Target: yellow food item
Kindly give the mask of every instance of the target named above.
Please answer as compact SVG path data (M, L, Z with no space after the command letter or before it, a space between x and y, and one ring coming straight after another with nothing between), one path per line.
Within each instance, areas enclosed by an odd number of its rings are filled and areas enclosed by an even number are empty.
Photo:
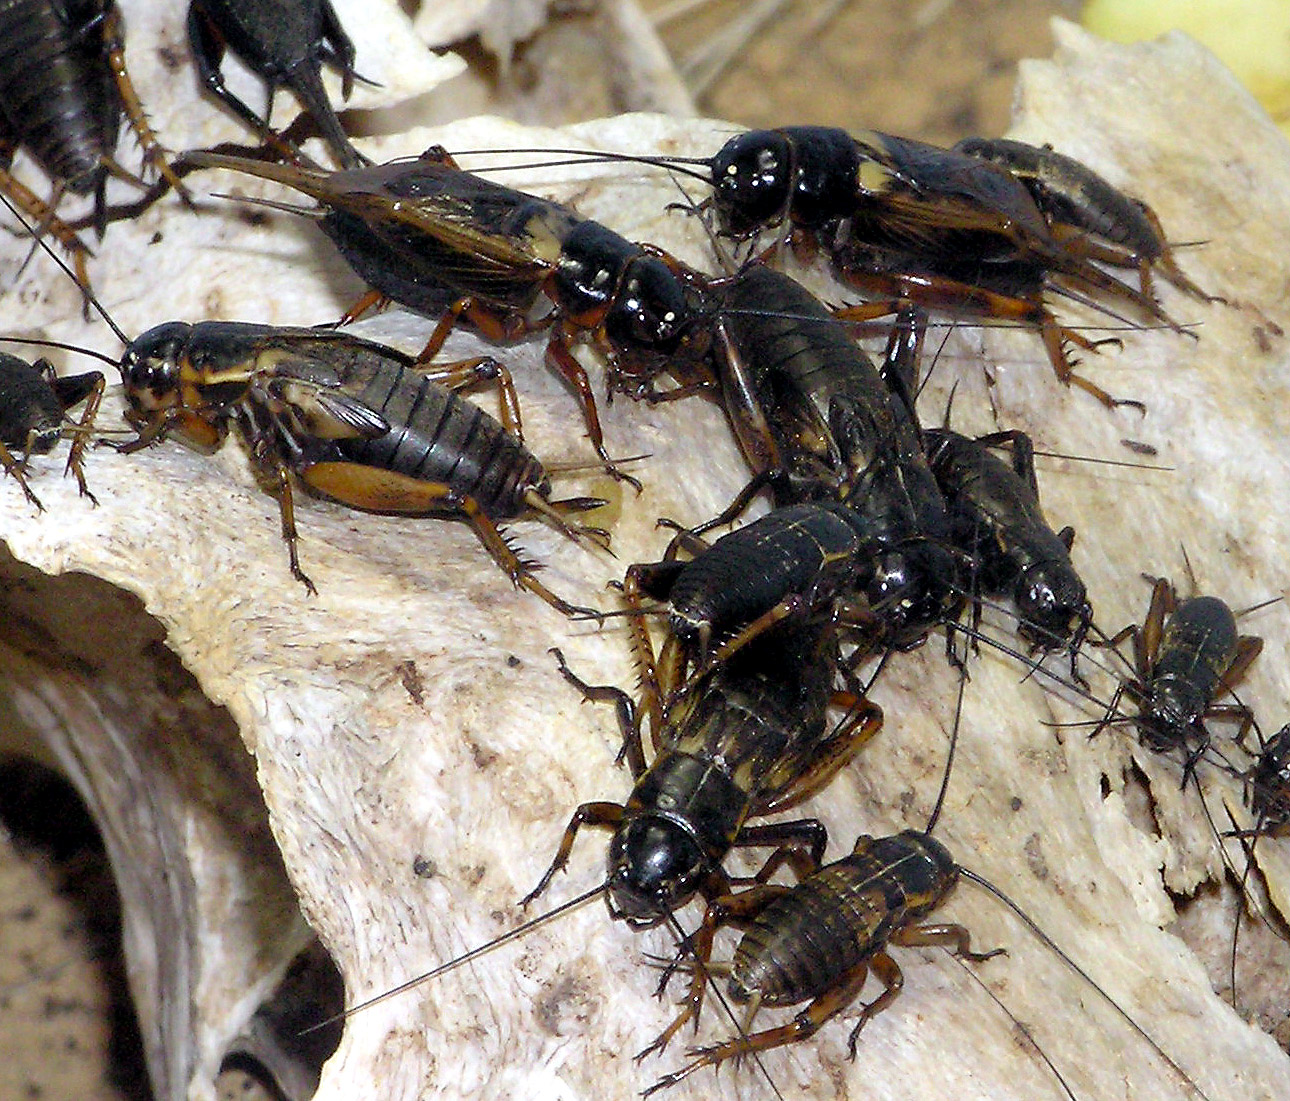
M1172 29L1182 30L1207 46L1233 71L1285 131L1290 134L1290 0L1088 0L1081 20L1087 30L1110 40L1127 43L1153 38Z

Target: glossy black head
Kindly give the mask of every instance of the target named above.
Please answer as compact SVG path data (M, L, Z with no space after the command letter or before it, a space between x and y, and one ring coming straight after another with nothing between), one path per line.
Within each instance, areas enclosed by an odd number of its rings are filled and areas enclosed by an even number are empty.
M180 322L169 322L154 327L130 343L121 361L120 368L127 398L135 412L148 413L175 406L180 402L180 366L193 326Z
M605 320L606 333L615 347L644 347L666 353L675 348L685 330L694 319L694 308L685 283L661 259L643 254L629 263Z
M1203 726L1189 724L1181 720L1179 708L1174 700L1166 698L1149 700L1134 722L1139 734L1140 743L1155 753L1168 754L1185 750L1190 754L1194 745L1203 751L1209 741L1207 732Z
M955 581L960 563L951 551L935 542L918 541L884 551L875 558L873 575L866 586L866 595L870 606L882 621L884 635L896 646L918 639L927 629L949 617L962 599Z
M712 159L713 204L720 228L725 233L738 237L750 236L769 223L778 220L787 210L793 185L793 150L791 140L779 130L754 130L738 136L727 142Z
M608 905L613 917L639 927L654 925L687 901L697 888L708 870L703 854L693 837L679 825L665 818L647 815L626 820L614 836L609 849Z
M1140 711L1139 726L1144 742L1154 750L1164 752L1187 742L1192 734L1207 739L1201 719L1210 701L1209 693L1189 677L1171 674L1155 675L1151 680Z
M890 550L882 553L875 560L873 574L865 589L870 606L876 611L885 612L893 608L911 590L915 574L904 550Z
M1290 821L1290 724L1281 728L1266 744L1250 774L1250 782L1247 788L1247 801L1264 829L1278 829Z
M1023 572L1019 577L1014 596L1020 619L1018 630L1021 636L1039 650L1053 650L1081 641L1091 622L1092 613L1083 583L1068 565L1040 563Z

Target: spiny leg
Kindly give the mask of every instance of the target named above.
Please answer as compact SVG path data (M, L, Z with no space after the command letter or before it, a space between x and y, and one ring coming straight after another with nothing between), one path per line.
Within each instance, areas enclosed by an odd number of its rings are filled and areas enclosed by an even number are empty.
M692 529L675 528L679 532L685 529L690 535L700 536L714 528L731 524L744 513L759 493L774 482L776 472L768 470L753 477L739 492L727 507L715 516Z
M703 1066L712 1065L802 1040L814 1034L822 1024L849 1006L861 994L870 968L883 985L883 993L865 1005L848 1039L849 1054L854 1059L859 1033L868 1022L892 1004L903 988L903 975L898 965L885 951L879 950L849 970L790 1021L779 1027L740 1036L721 1044L697 1050L693 1061L679 1071L660 1080L647 1093L674 1084ZM974 961L987 959L1001 952L977 953L970 951L970 933L959 925L926 925L902 930L892 936L889 943L905 946L949 945L955 954Z
M883 711L879 706L866 699L850 693L834 693L833 705L846 708L846 714L831 733L822 741L815 753L813 764L795 783L767 806L767 812L777 812L794 806L822 790L837 773L881 730L883 723Z
M738 346L730 335L723 319L717 321L717 333L720 352L717 358L722 390L722 401L742 452L758 478L768 475L777 476L784 471L784 463L776 438L757 393L758 387L752 370L746 363Z
M556 657L559 671L566 681L582 694L583 701L610 702L614 704L623 742L617 757L617 764L626 759L634 777L639 778L646 768L639 730L637 714L634 702L628 694L618 687L609 685L588 685L569 669L560 648L553 648L549 651Z
M982 952L972 951L970 931L957 923L938 923L907 927L896 932L889 939L888 943L906 947L944 947L958 957L975 962L983 962L1006 952L1003 948ZM884 985L884 991L872 1002L865 1004L859 1019L848 1037L848 1056L854 1061L859 1034L867 1023L894 1001L903 987L903 976L896 962L883 951L879 951L869 961L875 974Z
M640 585L639 566L633 565L627 569L622 588L624 600L628 607L629 640L641 690L641 712L649 717L652 745L656 753L662 741L663 688L660 683L660 676L644 615L643 594ZM638 724L635 735L637 746L643 757Z
M720 644L711 654L706 654L706 645L700 654L701 664L694 674L694 679L729 659L733 654L782 621L802 610L808 604L805 598L796 593L785 598L742 628L734 635Z
M895 933L889 938L889 943L904 947L944 947L958 957L974 962L982 962L1006 953L1006 949L998 948L983 952L972 951L970 930L958 923L933 923L910 926Z
M344 312L336 323L336 327L341 327L354 323L370 311L378 311L387 308L392 300L381 292L373 289L366 292L350 307Z
M535 331L550 327L551 321L549 316L530 321L523 314L494 307L483 301L469 296L456 300L443 315L417 357L418 362L425 363L433 359L441 350L447 338L464 318L490 343L512 343Z
M1263 639L1255 636L1240 636L1237 641L1236 651L1231 662L1220 679L1216 695L1231 691L1241 681L1249 667L1263 650ZM1241 709L1248 714L1248 709L1241 705ZM1244 730L1248 731L1248 724Z
M1003 321L1012 321L1038 330L1055 373L1063 385L1075 385L1088 392L1109 408L1127 404L1145 410L1141 401L1115 398L1090 380L1076 374L1065 353L1064 344L1067 340L1086 351L1096 351L1099 344L1061 326L1042 303L1032 298L1004 294L943 277L912 274L882 274L846 272L842 276L854 286L889 296L885 299L847 307L833 311L838 320L861 322L896 313L911 306Z
M1120 406L1129 406L1146 413L1146 405L1138 400L1116 398L1088 378L1077 374L1065 350L1065 343L1069 342L1086 351L1096 352L1102 341L1091 341L1080 334L1061 326L1050 312L1044 309L1042 317L1038 324L1041 336L1051 364L1059 381L1068 386L1074 385L1089 393L1110 410ZM1115 338L1110 342L1119 343Z
M268 449L257 446L253 450L258 464L262 469L271 471L277 487L277 509L283 523L283 540L286 544L286 555L292 568L292 576L303 585L311 596L317 596L317 588L301 567L301 561L295 549L298 538L295 528L295 498L292 488L292 473L280 457L264 453Z
M97 499L88 488L84 472L84 456L89 444L91 428L96 417L106 386L105 378L99 372L94 372L96 379L86 403L83 413L79 421L75 422L74 435L69 451L65 474L70 471L75 475L81 496L86 496L97 506Z
M526 907L545 891L554 875L566 867L579 829L585 825L610 829L616 828L622 819L625 808L619 804L601 801L582 804L575 811L563 835L555 857L535 888L520 901L521 907Z
M1007 447L1011 454L1011 465L1015 473L1023 479L1037 499L1039 492L1034 462L1034 446L1031 437L1023 431L1015 429L989 433L977 438L976 443L989 448L1000 448Z
M56 215L53 205L42 200L4 168L0 168L0 191L25 213L38 226L37 235L47 232L53 235L71 257L76 280L85 299L84 309L88 317L89 297L92 293L87 271L87 257L93 255L92 250L83 242L70 225Z
M1177 265L1173 247L1169 244L1157 215L1148 205L1140 201L1134 202L1154 232L1157 239L1159 251L1155 256L1124 246L1100 243L1089 238L1085 232L1071 227L1054 227L1055 234L1064 248L1084 258L1117 267L1132 268L1138 272L1142 295L1156 300L1153 284L1153 268L1158 266L1167 281L1179 290L1203 302L1228 304L1223 297L1206 293L1182 272Z
M822 1024L845 1008L858 997L867 979L869 963L878 961L876 956L854 966L831 988L817 997L800 1013L784 1025L750 1034L746 1030L742 1035L718 1045L697 1049L691 1053L697 1057L680 1070L665 1076L644 1092L643 1097L676 1084L704 1066L716 1066L732 1058L736 1059L803 1040L814 1034ZM874 1004L883 1003L868 1016L886 1007L890 999L885 992ZM891 960L897 978L900 972Z
M588 437L606 472L618 480L628 482L639 494L643 487L639 480L621 471L610 457L605 447L598 409L586 372L570 349L570 339L563 326L557 326L552 332L545 354L546 361L565 381L573 389L581 410Z
M119 11L112 6L106 13L103 23L103 38L108 62L130 125L143 151L145 163L153 165L187 205L191 205L191 196L167 160L165 151L151 127L127 69L124 53L124 41L122 20Z
M419 359L417 366L418 373L455 391L472 389L490 383L498 389L500 418L507 432L522 442L523 438L520 405L511 374L503 363L491 356L482 356L440 365L428 364Z
M1163 637L1165 620L1176 610L1177 598L1172 584L1166 579L1161 578L1154 581L1151 601L1140 631L1135 629L1129 636L1133 642L1135 667L1140 678L1145 681L1156 664L1160 644Z
M761 884L749 890L719 897L709 904L699 927L691 937L688 953L683 945L677 959L664 970L656 994L662 998L673 973L684 957L690 957L691 981L682 1010L656 1038L634 1057L639 1062L654 1052L661 1052L688 1022L693 1021L697 1032L704 995L709 981L711 952L717 929L732 925L738 927L752 919L771 902L788 892L790 888L780 885Z
M535 488L530 487L523 493L523 500L531 510L546 519L569 539L583 547L610 553L611 557L615 557L610 550L610 533L602 528L571 524L564 517L563 512L590 511L606 505L605 498L588 497L551 501Z
M743 827L732 842L732 848L773 848L772 854L752 879L756 883L766 883L777 869L788 864L800 880L813 873L820 867L827 844L827 829L816 819L811 818Z
M416 479L388 470L348 462L322 462L305 466L297 473L307 484L328 496L349 506L376 512L416 515L443 512L460 516L468 522L485 548L516 586L526 589L566 616L598 617L600 613L595 609L573 605L554 594L533 576L534 565L519 558L474 497L458 493L446 484Z
M0 464L7 473L13 476L20 486L27 500L39 510L43 512L43 504L30 488L26 476L26 456L21 460L17 459L4 444L0 442Z

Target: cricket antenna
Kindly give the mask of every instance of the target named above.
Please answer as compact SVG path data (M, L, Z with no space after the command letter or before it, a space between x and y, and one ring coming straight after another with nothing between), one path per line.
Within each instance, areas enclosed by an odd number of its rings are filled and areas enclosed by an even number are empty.
M605 892L607 884L602 883L578 896L494 939L394 987L331 1016L299 1032L298 1036L308 1035L343 1020L459 967L520 937L541 925L573 910Z
M87 301L103 319L125 348L129 346L130 340L118 326L88 286L79 279L71 267L49 246L7 196L0 192L0 199L14 216L33 237L36 242L68 276L81 291Z
M701 974L704 985L711 990L726 1016L731 1022L741 1040L748 1041L748 1034L744 1024L735 1012L728 999L717 984L712 981L712 974L706 963L691 949L688 953L692 965ZM777 1099L784 1101L784 1096L771 1076L758 1052L752 1051L752 1056L757 1067ZM673 915L669 913L665 921L677 937L681 951L686 952L691 939L686 935ZM671 1083L665 1080L642 1091L642 1096L649 1096L658 1089ZM652 1045L637 1056L637 1060L654 1049Z
M556 155L566 158L577 157L577 161L563 160L536 162L530 164L498 166L494 169L474 167L469 170L474 173L518 169L530 169L567 166L571 163L628 163L645 165L674 171L692 177L711 187L712 181L710 176L681 166L690 165L712 166L712 158L669 157L661 155L655 156L569 148L512 147L514 148L458 150L453 153L453 157L512 154L531 154Z
M964 971L1001 1010L1056 1077L1066 1095L1073 1101L1079 1101L1065 1078L1030 1031L972 968L968 967L965 961L947 949L942 948L946 955L961 967Z
M960 672L954 716L946 762L939 793L923 833L931 834L940 816L948 790L958 738L963 705L965 685L967 680L966 666Z
M43 338L33 338L7 336L1 339L6 343L11 343L64 350L89 356L114 367L118 367L118 360L94 349L84 347L66 342Z
M1071 971L1082 979L1129 1025L1194 1093L1205 1101L1210 1101L1209 1097L1145 1029L1068 954L1014 901L999 888L983 877L960 865L956 865L960 876L974 882L1007 906L1040 942L1057 956Z

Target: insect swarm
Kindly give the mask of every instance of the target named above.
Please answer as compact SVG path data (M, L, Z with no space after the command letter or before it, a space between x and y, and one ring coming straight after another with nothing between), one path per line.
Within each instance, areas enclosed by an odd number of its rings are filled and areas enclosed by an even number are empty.
M560 683L544 650L557 644L587 681L630 683L623 645L582 625L534 629L531 597L515 597L463 528L315 510L312 529L340 560L344 579L307 601L283 575L271 503L252 484L177 448L145 456L93 455L98 511L76 501L71 481L40 487L53 521L30 516L15 485L0 484L5 539L16 555L45 569L87 568L146 597L207 695L225 701L255 759L282 852L307 914L344 972L351 999L383 988L517 923L515 903L538 878L569 809L604 792L618 734ZM1131 738L1056 741L1038 719L1069 716L1010 666L983 657L969 685L969 706L992 736L965 743L958 778L973 796L946 824L956 853L1006 888L1064 945L1085 947L1079 957L1170 1051L1224 1051L1188 1068L1215 1101L1285 1096L1286 1060L1222 1006L1183 945L1158 929L1174 912L1159 883L1162 858L1194 875L1182 845L1142 834L1121 812ZM1182 525L1214 532L1203 548L1186 536L1202 581L1231 572L1234 601L1267 595L1283 517L1248 504L1265 478L1255 461L1284 455L1273 411L1255 385L1276 386L1284 344L1260 354L1250 335L1254 314L1213 309L1198 349L1167 334L1128 334L1129 353L1115 357L1161 391L1149 417L1103 413L1055 388L1024 334L972 334L959 348L989 341L1001 419L1019 421L1044 449L1113 454L1125 433L1157 444L1178 476L1040 474L1046 511L1079 527L1093 603L1114 624L1141 611L1143 560L1172 561ZM630 1096L654 1079L624 1057L660 1031L672 1013L649 999L656 977L640 962L641 941L591 905L518 948L351 1020L319 1087L318 1101L354 1098L379 1081L388 1097ZM1233 96L1199 100L1182 144L1191 150L1202 131L1219 167L1185 184L1149 172L1142 159L1169 135L1183 70L1221 91L1226 79L1185 43L1106 53L1073 43L1057 101L1026 125L1075 135L1080 153L1120 159L1172 232L1213 240L1188 262L1199 283L1222 294L1248 279L1246 296L1282 325L1280 225L1290 225L1277 191L1243 188L1222 160L1269 180L1287 172L1280 140L1270 146ZM1057 1093L1050 1077L956 968L932 960L908 986L900 1017L871 1023L855 1067L845 1061L845 1028L785 1055L771 1073L795 1096L1029 1098ZM1114 1022L1106 1029L1081 989L1053 984L1048 956L963 890L951 911L988 945L1010 948L985 976L1026 1023L1052 1021L1064 1036L1039 1038L1083 1099L1188 1097ZM614 531L620 561L649 561L663 549L655 515L696 522L719 510L747 476L720 415L701 401L650 409L618 401L606 431L624 450L654 451L638 473L648 489ZM935 783L955 683L936 647L924 647L879 687L890 727L816 805L839 845ZM309 262L288 273L277 262L299 239L231 236L241 223L206 220L229 238L203 242L213 270L202 284L185 284L184 232L157 212L174 254L132 240L101 279L134 312L117 315L130 332L180 313L180 287L198 305L217 287L227 316L254 316L243 295L289 303L310 286ZM695 260L704 244L687 220L661 214L674 191L585 180L587 214ZM190 1039L218 1048L250 998L216 976L220 937L205 934L194 951L201 980ZM527 441L542 455L577 451L567 395L535 368L523 390ZM514 127L492 132L477 122L418 137L418 143L517 145ZM969 367L955 408L972 434L991 429L978 371ZM687 153L712 146L719 129L649 121L658 138ZM1105 91L1130 77L1144 89L1130 121L1097 109ZM174 301L150 305L126 269L156 255L148 283L174 278ZM638 144L640 120L578 130L587 141ZM531 549L548 562L551 585L565 567L558 536L535 528ZM1253 702L1285 693L1281 670L1253 669ZM1243 464L1222 465L1199 440L1240 440ZM324 293L310 315L262 319L302 323L334 315L345 304ZM1186 215L1199 190L1218 220L1211 229ZM1286 649L1281 627L1259 623L1271 654ZM563 591L597 592L603 579L568 578ZM205 897L207 928L220 926L225 909ZM568 893L593 885L598 869L587 865ZM759 1077L733 1087L758 1098L768 1089ZM439 869L429 880L412 873L418 855ZM703 1079L673 1097L711 1096ZM80 309L74 292L56 306L63 317ZM165 987L183 981L135 963ZM1178 788L1176 768L1152 792ZM425 327L402 331L413 349Z

